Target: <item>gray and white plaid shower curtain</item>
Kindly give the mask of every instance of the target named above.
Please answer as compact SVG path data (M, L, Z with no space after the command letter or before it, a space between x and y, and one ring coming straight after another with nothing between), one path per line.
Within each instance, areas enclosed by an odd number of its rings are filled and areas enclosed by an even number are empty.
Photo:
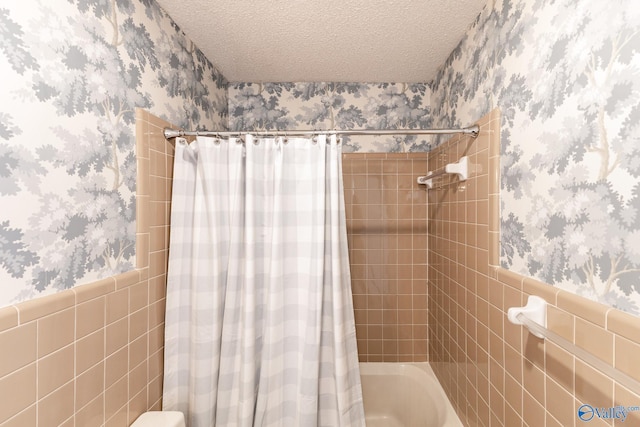
M165 364L163 409L184 411L189 427L308 426L364 426L364 421L351 293L341 167L341 146L333 136L317 136L314 140L303 138L256 138L247 134L244 144L233 138L223 141L202 136L189 146L181 139L176 144L172 202L169 269L166 301Z

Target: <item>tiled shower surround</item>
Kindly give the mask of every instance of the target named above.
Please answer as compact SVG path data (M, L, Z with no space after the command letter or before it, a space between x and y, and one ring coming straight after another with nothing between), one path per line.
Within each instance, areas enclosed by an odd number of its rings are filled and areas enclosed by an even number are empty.
M361 361L374 362L428 361L427 320L427 192L416 183L416 176L425 174L427 166L427 153L352 153L343 155L343 170L353 294L359 357Z
M359 354L362 361L429 361L465 426L539 427L626 426L640 425L640 411L628 413L625 422L595 419L586 424L577 418L577 408L586 403L602 409L620 405L640 407L640 396L620 386L551 342L544 342L505 320L508 307L525 305L527 295L539 295L555 306L548 311L549 328L640 381L640 320L634 316L499 268L499 116L496 110L480 121L481 131L479 138L456 137L430 153L344 154L345 195ZM160 408L161 395L165 289L173 148L160 134L166 123L138 109L137 270L48 296L0 309L0 427L96 426L125 427L144 410ZM451 177L436 178L434 189L428 191L415 182L416 177L456 160L465 153L471 160L471 176L464 184Z

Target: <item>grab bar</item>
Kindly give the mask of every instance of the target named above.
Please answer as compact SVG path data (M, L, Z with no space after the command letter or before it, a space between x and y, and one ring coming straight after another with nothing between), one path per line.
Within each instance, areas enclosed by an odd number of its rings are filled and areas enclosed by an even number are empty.
M429 189L433 189L433 179L439 176L446 174L457 174L459 181L465 181L468 177L468 157L464 156L459 159L457 163L446 164L444 168L436 172L430 172L425 176L421 176L416 179L418 184L426 185Z
M608 376L618 383L635 392L640 392L640 381L617 369L606 362L574 344L568 340L527 317L526 312L532 312L525 307L520 307L516 308L510 308L508 318L512 323L524 325L534 335L543 339L549 339L557 345ZM546 303L540 297L530 296L527 306L539 304L541 299L546 313ZM536 307L536 309L542 310L542 308Z

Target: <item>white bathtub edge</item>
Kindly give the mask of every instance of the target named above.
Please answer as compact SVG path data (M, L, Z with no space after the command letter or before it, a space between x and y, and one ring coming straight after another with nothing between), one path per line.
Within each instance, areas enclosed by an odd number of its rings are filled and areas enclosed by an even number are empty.
M402 362L360 362L360 374L376 376L379 375L405 375L414 378L419 377L430 395L434 396L434 400L440 402L444 407L441 415L444 421L441 427L463 427L463 425L446 395L433 370L428 362L414 362L410 363Z

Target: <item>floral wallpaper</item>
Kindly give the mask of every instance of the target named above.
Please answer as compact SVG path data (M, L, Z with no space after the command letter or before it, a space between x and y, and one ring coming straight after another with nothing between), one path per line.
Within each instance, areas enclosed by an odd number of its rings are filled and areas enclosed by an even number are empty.
M233 83L229 85L229 116L230 128L234 130L283 130L306 129L321 130L418 128L431 127L432 123L429 106L431 91L427 84L385 83L370 84L362 83L306 83ZM386 152L429 151L432 147L431 136L416 136L399 135L395 136L343 136L344 152Z
M432 81L419 84L387 83L229 83L152 0L29 0L0 6L0 93L4 102L0 109L0 306L126 271L134 266L135 191L134 107L143 107L172 122L190 129L349 129L378 129L467 126L497 106L502 110L501 201L502 266L634 314L640 313L640 143L636 134L640 125L640 9L630 0L609 3L593 0L491 0ZM399 135L391 137L345 137L345 151L429 151L443 138Z
M0 8L0 96L3 101L0 114L0 307L130 270L135 266L135 213L136 167L134 109L140 106L169 121L188 128L220 128L227 124L226 82L223 77L153 0L28 0L19 2L5 2Z
M498 0L487 6L441 69L432 85L432 113L435 125L444 126L468 123L498 105L503 115L501 130L501 262L503 267L637 315L640 311L640 143L637 133L640 129L640 7L632 0L605 2L594 0Z
M502 112L501 195L501 266L634 314L640 313L640 142L636 133L640 127L640 8L631 0L610 3L593 0L496 0L490 1L432 81L427 84L281 83L236 83L229 86L229 122L232 129L342 129L414 127L465 127L498 106ZM406 137L348 138L346 151L424 151L437 146L444 137Z

